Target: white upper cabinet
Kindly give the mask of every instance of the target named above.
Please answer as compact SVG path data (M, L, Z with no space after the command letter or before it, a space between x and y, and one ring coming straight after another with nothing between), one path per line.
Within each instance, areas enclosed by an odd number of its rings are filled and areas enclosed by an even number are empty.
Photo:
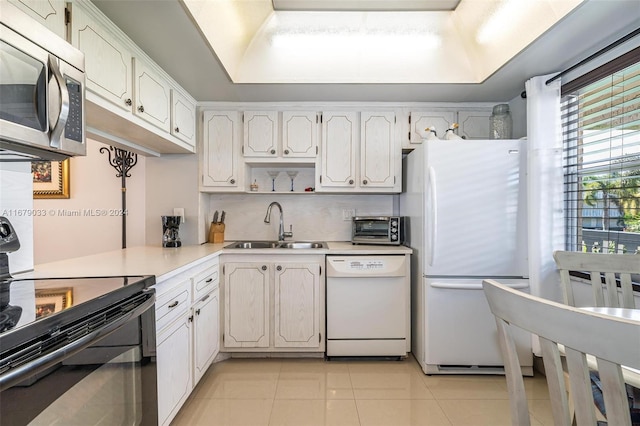
M245 157L277 157L279 153L278 150L278 113L275 111L245 111L243 116L244 138L244 147L243 152Z
M7 0L62 38L66 39L65 12L65 0Z
M186 96L182 94L176 89L171 89L171 98L172 106L171 110L172 114L171 123L171 134L190 144L195 145L196 141L196 128L195 123L196 109L195 104L190 101Z
M458 121L459 125L458 134L466 139L490 139L490 117L493 112L490 109L486 110L480 110L458 111Z
M318 153L318 147L317 143L318 135L318 113L314 112L296 111L297 112L285 111L282 114L282 156L286 158L315 158Z
M171 103L170 92L170 88L167 82L163 79L141 60L133 58L134 70L135 107L133 113L139 117L167 132L170 132L170 109Z
M238 111L204 111L203 116L202 180L201 191L244 191L244 176L243 161L241 157L240 120Z
M401 148L396 144L395 129L395 114L391 112L361 112L360 172L358 184L364 189L394 189L399 178L401 163Z
M73 7L73 22L71 36L71 43L85 54L85 70L87 89L92 91L122 110L131 111L133 99L132 79L133 75L132 66L132 54L114 35L107 30L80 7Z
M452 124L456 122L456 111L411 111L409 117L410 128L409 139L410 144L418 144L422 143L422 137L419 133L428 127L435 127L437 137L440 138L444 137L445 132Z
M324 112L322 120L322 129L321 168L318 176L317 189L356 188L356 159L358 144L358 114L354 112Z
M70 3L71 11L70 34L71 43L85 54L86 88L86 119L89 136L106 143L117 143L121 139L140 146L142 152L149 150L156 153L194 153L196 144L195 101L116 26L88 0L74 0ZM174 130L182 128L182 132Z
M361 113L353 112L323 112L322 127L321 166L316 183L316 191L325 192L363 192L392 193L401 191L401 160L402 150L399 137L396 133L396 122L395 113L391 111L366 111Z

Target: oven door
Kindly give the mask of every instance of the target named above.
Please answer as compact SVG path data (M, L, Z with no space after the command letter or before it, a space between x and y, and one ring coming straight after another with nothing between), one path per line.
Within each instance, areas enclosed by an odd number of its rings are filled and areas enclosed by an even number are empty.
M95 335L90 335L66 346L58 353L49 354L27 364L9 379L4 381L0 395L0 424L16 426L23 425L79 424L86 425L110 424L127 425L157 425L157 387L156 382L154 297L134 310L131 315L110 329L105 328L97 330Z
M383 217L377 218L354 218L352 225L352 243L387 244L392 244L390 236L390 222L389 218Z

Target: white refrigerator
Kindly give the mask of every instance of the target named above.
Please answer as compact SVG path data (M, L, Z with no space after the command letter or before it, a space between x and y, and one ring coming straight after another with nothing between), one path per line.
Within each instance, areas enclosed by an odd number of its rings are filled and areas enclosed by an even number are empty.
M528 293L527 252L526 164L526 140L443 140L425 142L404 158L405 190L400 197L400 214L409 218L407 245L412 246L412 351L426 374L499 374L504 372L494 320L482 290L482 279L492 278ZM531 335L523 332L516 339L524 374L532 375Z

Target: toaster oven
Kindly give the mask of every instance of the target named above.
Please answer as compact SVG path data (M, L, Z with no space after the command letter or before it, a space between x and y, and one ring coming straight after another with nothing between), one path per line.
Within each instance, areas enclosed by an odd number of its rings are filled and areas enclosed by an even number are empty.
M367 244L390 245L400 245L404 243L404 239L406 224L406 218L399 216L357 216L352 218L352 235L351 240L352 244Z

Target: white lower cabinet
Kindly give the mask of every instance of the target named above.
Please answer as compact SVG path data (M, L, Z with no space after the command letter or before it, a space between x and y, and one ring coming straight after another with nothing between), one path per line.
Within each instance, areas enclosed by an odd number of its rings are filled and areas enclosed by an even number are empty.
M292 257L278 255L254 256L223 256L224 330L222 350L226 352L324 352L324 282L322 271L324 264L324 256L296 256L296 262L283 261Z
M219 351L219 301L218 256L200 261L195 265L170 279L156 283L156 341L158 404L158 425L169 425L211 364Z
M157 376L158 398L158 420L160 425L168 424L175 416L190 394L192 389L191 357L191 323L189 317L184 316L157 336Z

